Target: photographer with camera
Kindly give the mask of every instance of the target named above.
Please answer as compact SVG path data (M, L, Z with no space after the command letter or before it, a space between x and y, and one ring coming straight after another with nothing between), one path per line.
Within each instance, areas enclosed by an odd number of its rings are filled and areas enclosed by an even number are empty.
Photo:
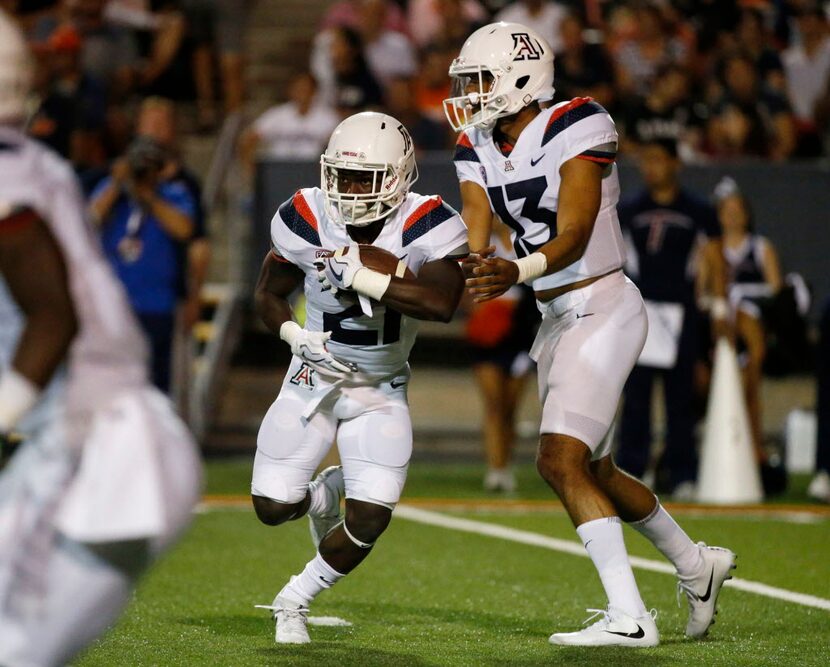
M101 181L92 194L89 208L93 220L100 230L104 251L126 289L134 310L151 344L153 383L166 393L170 386L172 345L175 326L175 315L185 269L187 245L193 235L196 203L191 193L181 182L165 180L164 173L169 157L166 150L155 141L146 137L137 137L130 146L125 155L114 162L109 175Z

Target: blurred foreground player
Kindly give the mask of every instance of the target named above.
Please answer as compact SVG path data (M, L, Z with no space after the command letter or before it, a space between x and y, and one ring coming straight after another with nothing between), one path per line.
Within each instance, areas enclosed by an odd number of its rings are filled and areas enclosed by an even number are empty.
M550 47L534 30L518 24L496 23L481 28L470 37L448 71L453 79L453 96L444 102L449 122L460 133L455 156L471 250L476 252L465 265L468 287L479 302L495 298L519 282L532 281L543 320L531 353L538 365L539 390L543 408L537 468L562 500L600 576L608 599L608 609L595 611L600 620L578 632L552 634L553 644L651 646L660 642L657 627L640 596L624 544L621 520L631 523L674 564L691 609L686 635L703 636L713 621L717 596L735 561L733 552L694 544L668 514L648 488L616 468L610 455L613 421L622 388L644 344L647 325L642 298L636 287L623 275L624 247L616 211L619 189L615 160L618 133L607 111L587 97L543 108L553 97L553 59ZM494 257L489 243L493 211L512 229L517 261Z
M127 603L138 575L187 525L199 493L200 466L193 441L165 398L148 384L145 368L146 347L122 290L99 251L85 219L82 197L69 164L19 132L32 69L24 42L5 14L0 13L0 420L0 441L5 465L0 476L0 666L41 667L66 664L115 620ZM21 441L14 453L6 445Z
M269 607L275 614L277 643L309 643L306 625L310 602L360 564L388 525L403 488L412 448L412 434L406 390L410 372L407 360L416 335L418 320L450 321L465 287L458 260L467 255L467 231L459 215L439 199L408 192L418 175L409 131L390 115L368 112L348 117L335 130L321 159L321 187L302 189L278 209L271 226L272 250L266 255L256 292L257 310L267 326L289 344L294 355L279 395L261 423L252 481L252 500L258 518L270 526L309 515L317 553L298 576L292 576ZM360 257L372 250L365 243L390 252L398 269L394 277L364 266ZM293 321L287 297L302 284L307 300L305 329ZM312 476L336 438L343 467L328 467L312 482ZM404 265L395 260L400 257L416 276L405 277ZM345 494L345 520L340 515L340 500Z

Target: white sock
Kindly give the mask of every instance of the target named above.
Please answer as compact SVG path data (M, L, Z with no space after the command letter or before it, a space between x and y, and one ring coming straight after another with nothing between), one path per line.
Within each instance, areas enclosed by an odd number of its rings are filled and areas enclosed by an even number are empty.
M301 603L307 606L318 594L332 586L344 576L329 566L318 552L314 559L308 562L301 574L292 578L279 594L288 598L293 601Z
M312 516L319 516L324 513L328 506L329 501L327 489L324 484L319 484L313 485L309 484L310 502L308 510L308 514Z
M701 571L704 564L698 547L668 513L658 501L654 511L647 517L630 525L647 538L675 567L680 577L690 577L698 575Z
M618 609L636 618L647 612L640 596L624 543L621 521L617 516L590 521L578 526L576 530L597 570L608 598L609 605Z

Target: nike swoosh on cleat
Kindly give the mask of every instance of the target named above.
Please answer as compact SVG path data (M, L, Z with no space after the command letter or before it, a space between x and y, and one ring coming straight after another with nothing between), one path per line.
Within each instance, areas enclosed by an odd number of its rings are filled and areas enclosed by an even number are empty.
M541 159L545 157L545 154L543 154L543 155L536 159L537 160L530 159L530 163L531 167L533 167L541 161Z
M707 589L704 595L698 597L699 601L703 602L707 602L711 596L712 586L713 580L714 566L710 574L710 578Z
M396 389L401 387L407 384L406 380L398 382L393 380L390 383L391 388Z
M586 313L582 314L577 314L576 317L578 319L594 315L596 313Z
M638 631L631 633L617 632L606 630L608 633L625 637L634 639L638 639L644 637L645 633L641 626L637 625Z

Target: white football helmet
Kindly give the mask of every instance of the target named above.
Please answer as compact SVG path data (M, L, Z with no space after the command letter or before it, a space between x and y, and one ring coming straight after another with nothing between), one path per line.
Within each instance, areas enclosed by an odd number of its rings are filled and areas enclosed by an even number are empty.
M365 226L387 216L400 206L411 186L418 178L413 142L408 131L398 120L386 114L374 112L363 112L351 116L342 121L334 131L327 147L321 158L321 188L326 196L332 218L342 224ZM340 171L363 172L371 178L371 191L363 193L340 192Z
M18 27L5 11L0 10L0 123L21 121L26 117L28 97L31 89L33 75L33 62L28 47L22 34Z
M534 101L550 101L553 97L554 57L551 47L537 31L521 24L498 22L479 28L469 37L448 70L452 83L451 97L444 100L444 110L450 124L456 132L475 126L484 130L491 130L497 119L514 114Z

